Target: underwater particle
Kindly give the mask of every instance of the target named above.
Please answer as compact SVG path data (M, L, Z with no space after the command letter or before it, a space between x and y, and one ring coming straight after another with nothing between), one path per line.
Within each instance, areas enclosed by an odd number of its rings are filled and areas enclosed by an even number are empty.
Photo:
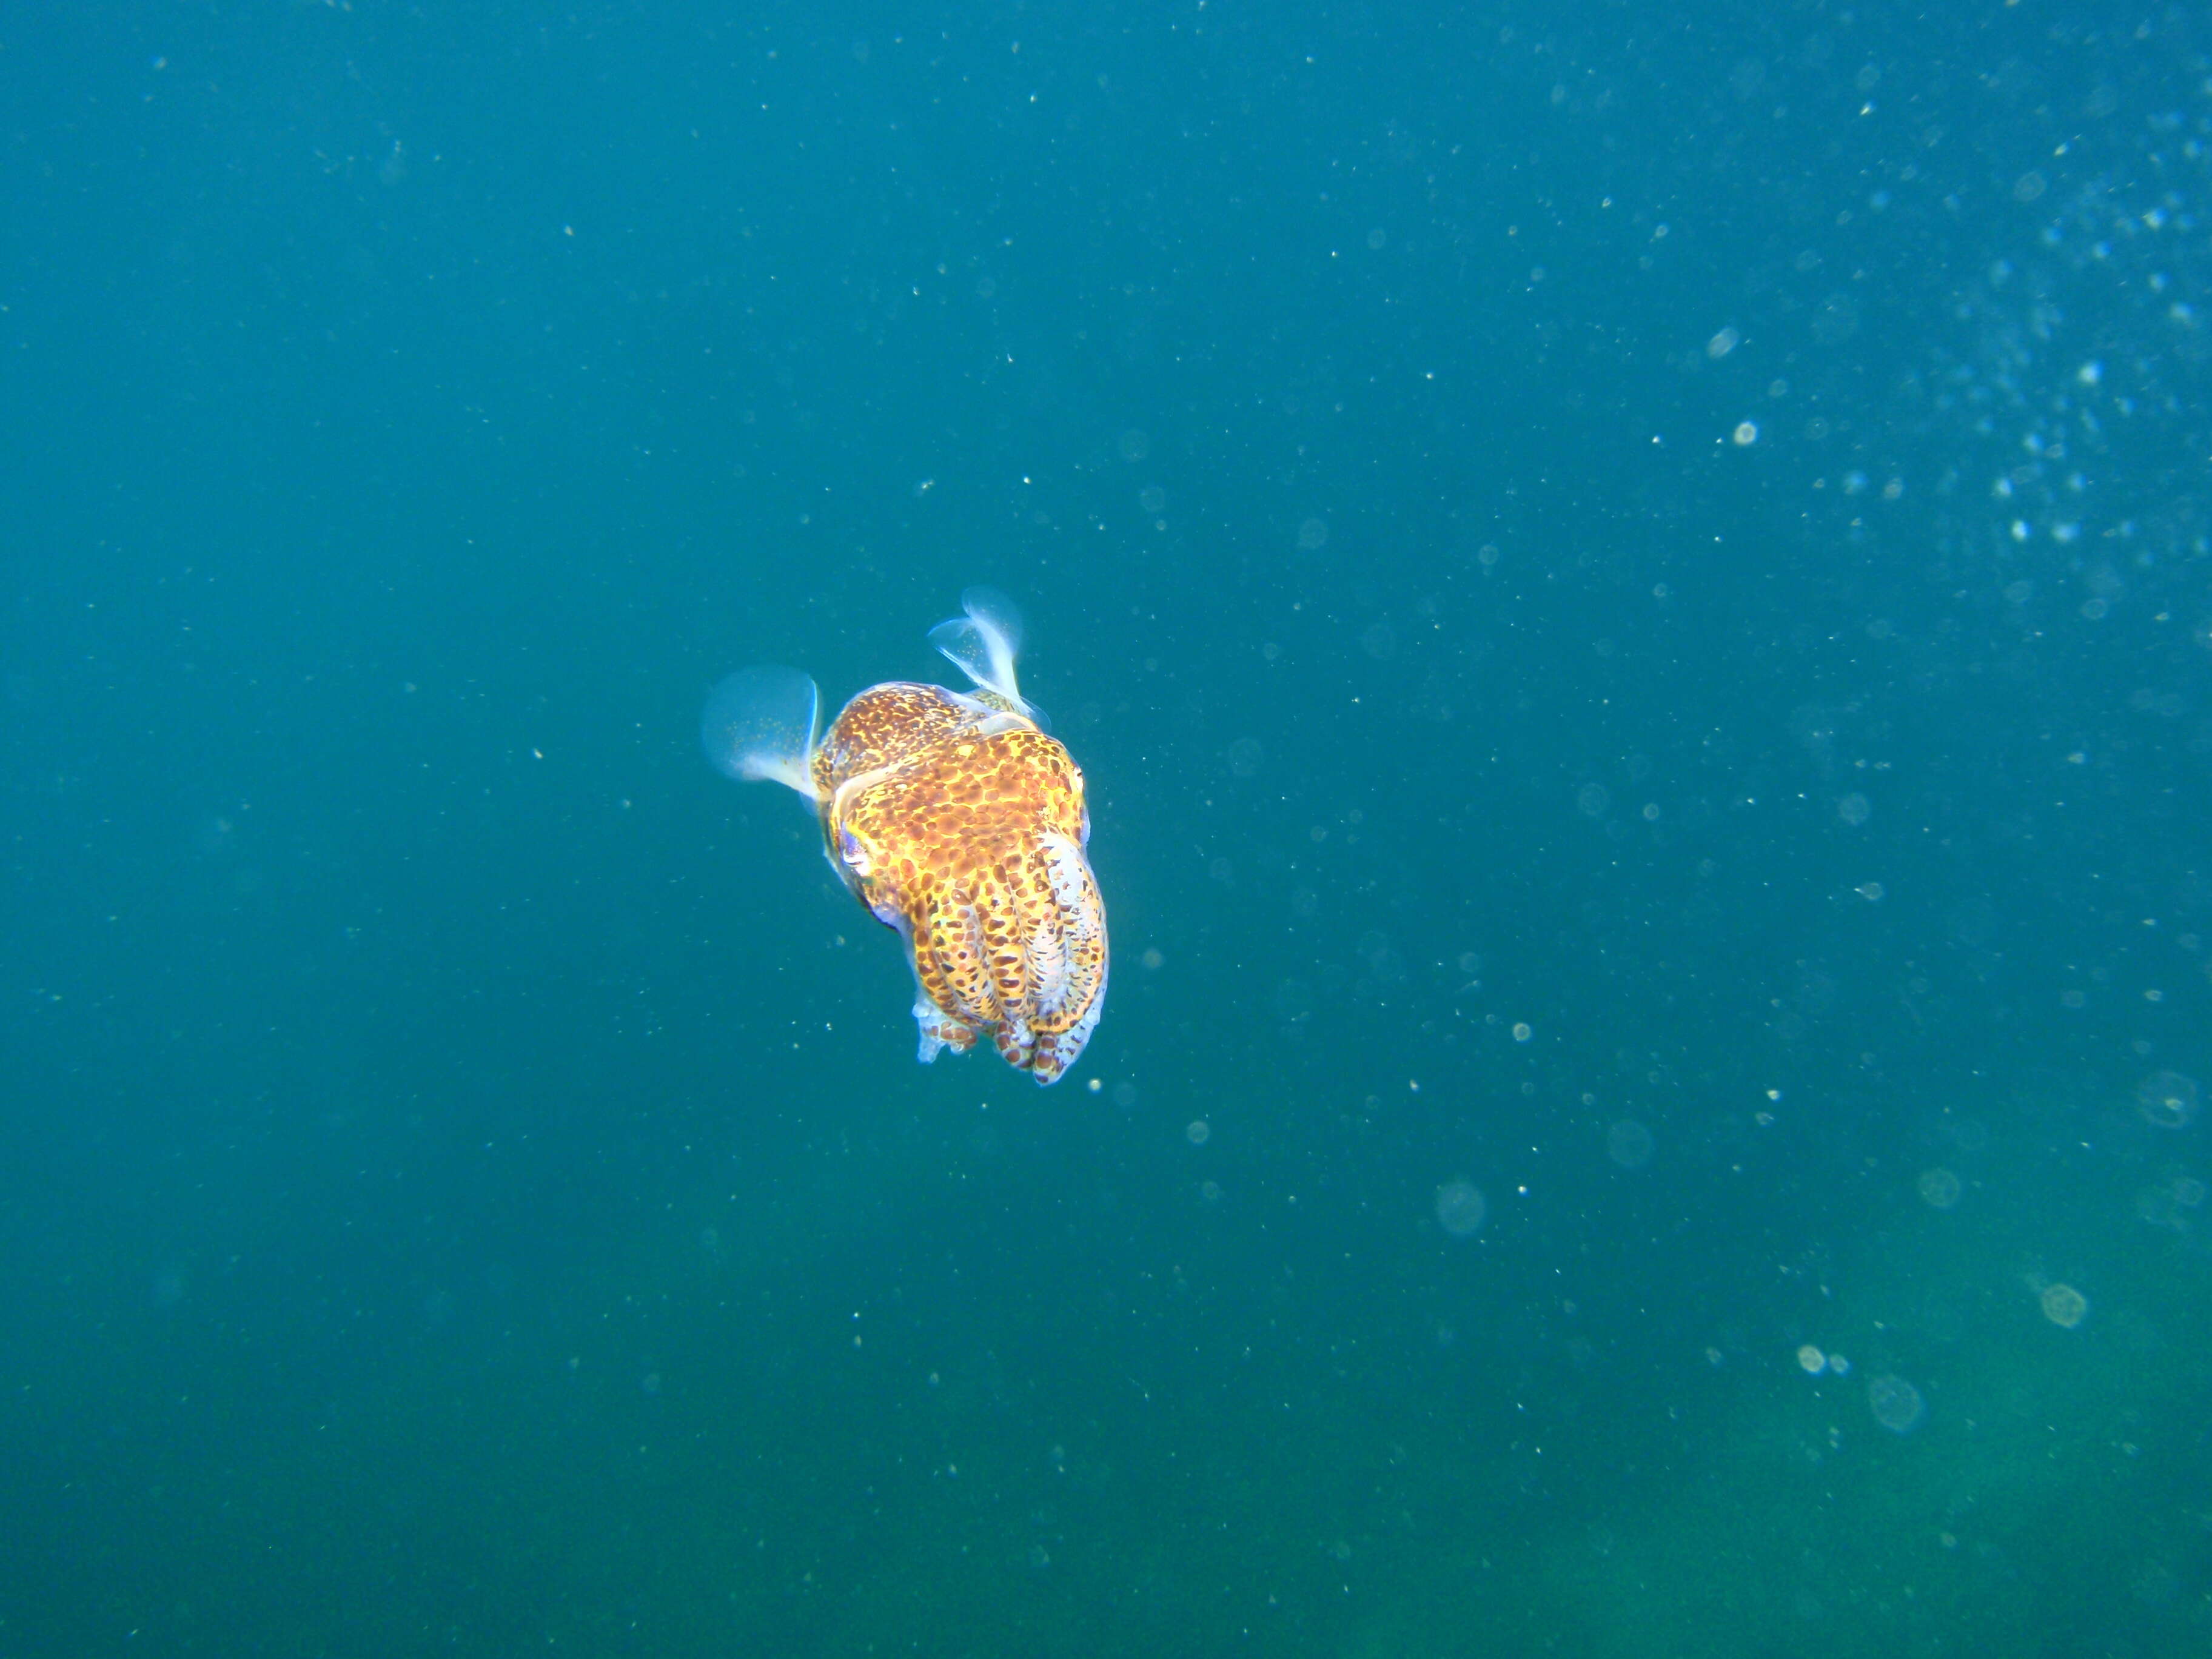
M1436 1192L1435 1210L1439 1223L1448 1233L1456 1237L1470 1237L1480 1231L1486 1218L1487 1201L1480 1188L1466 1180L1454 1180L1440 1185Z
M2071 1329L2080 1325L2086 1317L2088 1309L2087 1299L2077 1290L2063 1282L2046 1285L2039 1294L2040 1310L2050 1322L2063 1328Z
M1203 1146L1209 1141L1211 1133L1210 1124L1204 1119L1195 1119L1188 1125L1185 1132L1188 1141L1194 1146Z
M2193 1079L2175 1071L2161 1070L2143 1079L2136 1089L2136 1102L2141 1116L2156 1127L2179 1129L2187 1127L2197 1116L2199 1103L2197 1085Z
M1756 422L1747 419L1741 422L1733 429L1732 441L1738 447L1749 447L1757 441L1759 435L1759 428Z
M2136 1197L2136 1212L2147 1223L2179 1231L2188 1230L2187 1219L2181 1214L2173 1182L2169 1182L2143 1189Z
M1820 1375L1826 1367L1826 1355L1814 1345L1808 1343L1802 1346L1796 1352L1796 1358L1800 1368L1808 1375Z
M1149 455L1151 446L1150 434L1140 429L1132 428L1122 433L1118 441L1119 453L1125 461L1133 463L1143 460Z
M1961 1184L1955 1174L1947 1169L1937 1167L1923 1171L1917 1179L1917 1190L1923 1201L1939 1211L1948 1211L1956 1206L1961 1195Z
M1737 330L1731 326L1726 326L1716 332L1706 343L1705 350L1709 358L1717 361L1728 356L1740 343L1741 337Z
M1628 1170L1640 1169L1650 1161L1656 1147L1652 1133L1644 1124L1631 1119L1624 1119L1611 1125L1607 1133L1607 1152L1608 1158L1619 1168Z
M2208 1192L2205 1182L2178 1172L2166 1180L2139 1194L2136 1202L2137 1212L2143 1220L2179 1232L2191 1231L2205 1203Z
M1265 757L1265 746L1256 738L1247 737L1232 741L1227 751L1231 775L1240 778L1249 778L1256 775L1263 764Z
M1829 295L1815 309L1809 326L1814 339L1827 346L1840 343L1856 333L1860 324L1860 310L1857 301L1849 294L1839 291Z
M1869 1404L1873 1415L1883 1427L1899 1436L1908 1434L1919 1426L1927 1413L1924 1398L1914 1384L1894 1374L1884 1374L1871 1380L1869 1385Z
M1838 801L1838 814L1845 824L1855 828L1865 823L1871 816L1871 804L1863 793L1853 792L1844 796Z
M1576 796L1577 807L1586 816L1595 818L1603 816L1609 808L1612 798L1609 791L1603 784L1593 781L1583 785Z
M1297 545L1301 550L1310 551L1317 550L1326 544L1329 536L1328 526L1318 517L1310 517L1301 521L1297 532Z

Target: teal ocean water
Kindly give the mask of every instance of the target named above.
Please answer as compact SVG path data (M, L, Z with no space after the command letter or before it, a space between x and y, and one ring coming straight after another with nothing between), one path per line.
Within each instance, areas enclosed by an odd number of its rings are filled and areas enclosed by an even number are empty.
M231 1L21 7L0 16L0 1655L1279 1656L2186 1656L2212 1651L2212 25L2190 7L1528 4L423 5ZM708 688L747 662L804 667L834 703L879 680L950 677L924 639L974 582L1012 594L1029 622L1022 681L1084 769L1115 957L1103 1022L1067 1079L1042 1091L986 1052L918 1066L902 947L845 894L791 794L718 776L696 738Z

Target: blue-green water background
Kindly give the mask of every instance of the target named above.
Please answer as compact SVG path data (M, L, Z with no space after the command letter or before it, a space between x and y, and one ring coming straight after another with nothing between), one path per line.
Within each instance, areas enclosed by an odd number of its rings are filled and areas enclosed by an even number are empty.
M929 5L263 4L21 7L0 18L0 544L6 609L0 1152L0 1651L8 1654L2193 1654L2212 1644L2212 1150L2177 1078L2209 1077L2212 30L2193 9L2046 5ZM922 634L980 580L1027 609L1026 683L1086 769L1116 956L1107 1016L1078 1073L1044 1093L985 1054L917 1068L899 949L838 890L793 799L717 777L694 738L705 690L747 660L798 663L833 696L933 667ZM1867 1384L1895 1374L1925 1403L1906 1434L1876 1420ZM1438 1188L1468 1180L1488 1200L1472 1237L1440 1225ZM2053 1285L2088 1299L2073 1329L2043 1313Z

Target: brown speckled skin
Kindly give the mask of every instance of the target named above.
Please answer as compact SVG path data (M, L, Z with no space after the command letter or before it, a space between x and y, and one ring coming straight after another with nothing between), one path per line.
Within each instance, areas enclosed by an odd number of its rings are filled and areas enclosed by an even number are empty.
M920 993L941 1018L918 1006L927 1059L938 1042L963 1052L987 1030L1006 1061L1049 1084L1079 1055L1097 1019L1107 979L1108 950L1102 902L1082 850L1087 834L1082 775L1064 747L992 693L952 694L935 686L892 682L860 693L841 713L811 761L829 855L865 906L909 937Z

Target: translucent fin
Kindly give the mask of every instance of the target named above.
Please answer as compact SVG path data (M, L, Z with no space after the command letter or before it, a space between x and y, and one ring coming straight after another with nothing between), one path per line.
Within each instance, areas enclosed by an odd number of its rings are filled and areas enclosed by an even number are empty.
M798 670L778 666L759 666L739 671L721 681L709 696L702 715L702 745L710 763L732 780L779 781L811 800L818 799L810 769L818 732L819 696L814 681Z
M949 1047L957 1054L965 1054L974 1046L977 1035L976 1029L938 1008L924 992L918 990L913 1012L918 1028L917 1060L922 1064L933 1064L939 1053Z
M928 635L931 644L964 672L977 687L1001 699L1013 708L1034 716L1037 712L1019 695L1015 665L1022 638L1022 626L1018 611L1006 596L994 589L977 586L965 590L961 599L966 616L939 624Z

